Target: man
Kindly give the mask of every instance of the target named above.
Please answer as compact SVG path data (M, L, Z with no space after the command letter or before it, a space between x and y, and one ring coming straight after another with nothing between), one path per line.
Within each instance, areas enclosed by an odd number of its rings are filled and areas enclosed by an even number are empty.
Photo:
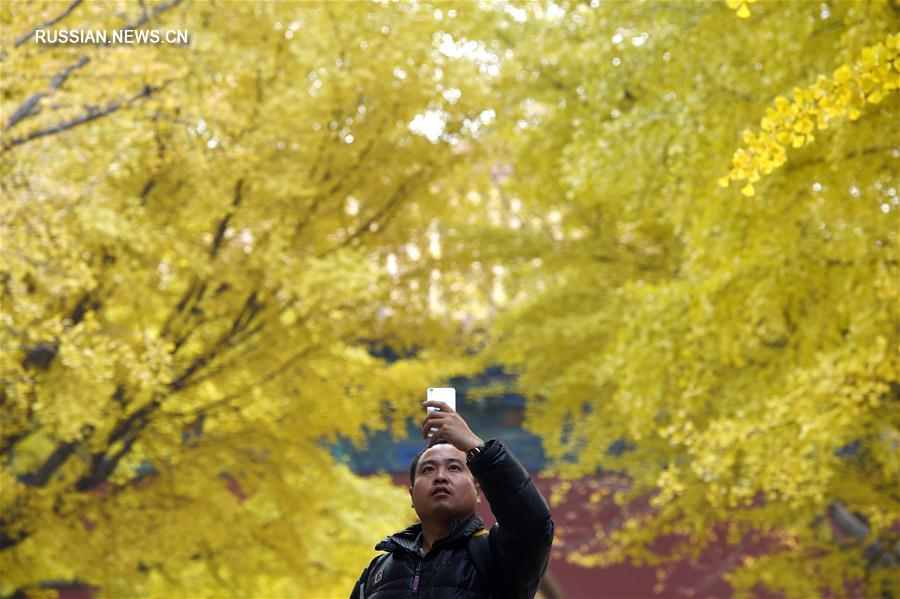
M351 599L391 599L403 597L419 597L423 599L532 599L546 570L555 527L547 505L528 473L508 450L496 439L485 442L472 432L462 417L442 401L428 401L423 405L441 408L425 417L422 427L423 438L432 429L436 429L424 450L413 460L410 473L411 484L409 488L412 504L421 522L384 539L374 549L389 552L375 558L363 572L352 591ZM483 529L483 520L474 512L483 490L498 521L488 533Z

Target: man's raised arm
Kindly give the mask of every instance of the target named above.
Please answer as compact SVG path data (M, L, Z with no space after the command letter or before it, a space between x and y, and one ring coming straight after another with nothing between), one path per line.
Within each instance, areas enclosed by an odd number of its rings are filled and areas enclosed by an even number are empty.
M498 522L492 529L490 541L494 555L500 559L500 576L505 598L532 599L548 564L554 529L548 505L522 465L499 440L494 439L485 443L473 433L462 417L442 401L427 401L424 405L438 407L442 410L428 414L422 424L422 435L426 438L430 430L435 429L428 446L445 439L463 452L484 445L480 454L467 461L468 467L479 483Z
M533 597L548 564L554 531L554 524L547 504L526 470L507 448L498 439L486 442L484 451L467 464L478 481L498 522L491 530L492 544L500 562L503 587L511 598Z

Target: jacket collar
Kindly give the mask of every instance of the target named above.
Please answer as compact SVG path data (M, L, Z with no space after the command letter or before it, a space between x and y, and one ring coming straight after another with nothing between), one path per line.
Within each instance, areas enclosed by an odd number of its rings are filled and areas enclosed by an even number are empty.
M418 556L422 541L422 526L420 522L386 537L375 546L376 550L388 551L407 550ZM455 517L451 517L448 536L435 542L433 548L457 542L461 539L466 539L479 530L483 528L483 520L479 515L474 514L461 524Z

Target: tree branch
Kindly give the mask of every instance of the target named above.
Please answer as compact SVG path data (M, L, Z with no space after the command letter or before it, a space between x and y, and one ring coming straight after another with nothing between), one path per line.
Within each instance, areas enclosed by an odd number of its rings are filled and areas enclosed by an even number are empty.
M338 245L319 256L320 258L328 255L338 249L344 248L351 244L370 232L372 226L391 213L407 195L407 191L417 179L419 179L429 171L432 165L428 164L428 166L401 183L384 205L380 208L360 227L351 235Z
M19 106L9 119L7 126L8 130L27 117L36 115L41 111L37 107L37 105L43 97L50 94L61 86L72 72L81 68L87 64L90 60L87 56L83 56L78 62L73 65L66 67L53 78L47 90L35 93Z
M176 318L185 310L191 301L195 304L203 298L207 287L206 283L202 282L198 279L194 279L165 322L160 333L161 337L166 337L168 336Z
M345 187L350 188L367 171L362 167L374 146L375 140L379 138L387 127L387 116L378 127L362 151L358 154L356 162L349 170L350 176L342 177L328 190L314 199L302 221L298 221L293 232L293 239L295 243L298 239L300 234L309 224L324 200L332 197ZM324 183L330 175L327 173L320 183ZM395 103L393 109L397 109L398 105ZM320 145L319 154L321 154L322 147ZM311 169L310 177L314 174Z
M137 410L124 420L120 422L107 438L107 447L111 446L117 442L124 439L123 447L111 455L107 455L104 451L92 454L90 471L76 482L75 488L80 491L87 491L97 487L101 483L114 471L119 462L129 451L138 438L138 434L149 422L150 415L160 406L159 398L155 398Z
M161 87L146 86L141 93L129 99L113 102L100 110L91 110L77 118L60 123L54 126L41 129L3 144L2 151L38 138L60 132L104 116L142 97L149 95L168 84L166 81ZM75 65L66 68L55 76L46 92L38 92L29 97L11 116L7 129L29 116L39 113L35 109L41 99L61 86L72 72L82 67L91 60L84 55ZM136 29L162 13L180 4L184 0L171 0L160 4L149 12L144 5L141 17L119 30L126 31ZM18 39L15 44L16 48L26 41L38 29L52 25L71 13L83 0L75 0L66 10L57 17L40 25Z
M288 369L295 365L299 360L309 355L315 346L308 346L292 355L271 371L236 391L222 398L205 405L196 411L196 413L205 413L209 410L221 406L241 397L245 393L257 386L263 385L284 373ZM176 416L185 416L193 414L191 413L168 412L168 414Z
M20 530L15 533L11 533L9 523L4 519L0 517L0 552L19 543L27 536L24 532Z
M145 6L142 6L143 9L142 16L134 22L122 28L121 31L133 30L143 25L163 12L172 8L180 4L184 0L170 0L172 1L162 3L156 6L153 10L148 12Z
M14 47L18 47L25 43L37 30L49 27L59 22L67 16L77 7L82 3L82 0L74 0L64 11L57 16L34 27L33 29L19 37L14 44Z
M208 350L196 357L186 369L169 383L169 388L174 391L179 391L186 387L191 378L197 371L218 356L220 351L231 344L234 338L242 331L247 328L264 304L257 301L258 293L254 290L250 294L238 314L235 318L229 331L220 337Z
M127 105L146 97L165 87L170 81L166 81L160 86L146 85L141 92L129 98L112 102L100 109L92 108L86 113L73 119L59 123L53 126L36 130L25 136L16 138L3 144L2 151L4 152L14 147L34 140L43 137L65 131L100 118L112 113Z
M242 200L242 195L244 179L239 179L235 188L234 196L232 201L231 208L221 220L218 225L215 233L214 238L210 252L210 257L215 258L225 234L228 224L236 209L240 204Z
M24 484L34 487L40 487L46 485L50 477L71 455L77 446L77 442L60 442L56 449L37 471L17 477Z

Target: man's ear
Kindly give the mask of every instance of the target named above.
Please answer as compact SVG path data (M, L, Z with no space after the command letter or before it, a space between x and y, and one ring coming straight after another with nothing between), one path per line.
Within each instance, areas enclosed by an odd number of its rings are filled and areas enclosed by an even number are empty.
M411 502L411 507L415 508L414 507L414 503L412 502L413 496L413 488L414 487L410 486L408 488L410 496Z

